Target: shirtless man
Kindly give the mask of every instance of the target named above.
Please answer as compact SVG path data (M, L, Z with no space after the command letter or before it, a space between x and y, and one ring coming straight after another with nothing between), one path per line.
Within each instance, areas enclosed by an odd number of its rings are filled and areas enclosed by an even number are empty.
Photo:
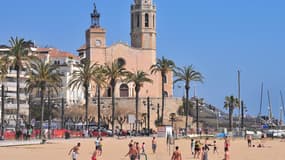
M70 149L70 150L68 154L69 156L71 153L72 160L76 160L77 158L78 153L79 155L79 151L80 143L77 143L77 145Z
M138 154L138 152L135 146L132 145L134 144L129 144L129 151L125 156L125 157L128 156L130 157L130 160L135 160L137 158Z
M155 137L153 137L152 142L152 148L154 154L156 151L157 145Z
M180 147L176 146L176 149L173 153L171 160L182 160L181 151L180 153L179 148Z

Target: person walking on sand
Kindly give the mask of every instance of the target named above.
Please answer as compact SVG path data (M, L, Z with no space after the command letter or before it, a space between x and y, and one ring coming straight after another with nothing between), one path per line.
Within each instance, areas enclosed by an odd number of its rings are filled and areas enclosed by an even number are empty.
M251 147L252 145L252 137L249 133L247 136L248 147Z
M138 156L138 152L135 146L132 145L134 144L130 144L129 147L129 151L125 156L125 157L129 156L130 160L136 160L137 156Z
M176 146L175 150L172 155L171 160L182 160L182 156L180 150L179 152L179 148L180 147Z
M92 155L91 160L97 160L97 156L98 152L99 151L95 150Z
M229 150L230 142L228 137L226 135L224 143L224 150L227 150L225 149Z
M195 140L193 139L191 139L191 151L192 155L194 155L195 149Z
M214 140L213 145L213 151L214 155L216 152L218 155L217 143L216 145L216 140Z
M77 145L70 149L69 153L67 154L70 155L71 153L72 160L77 160L78 155L79 153L80 143L77 143Z
M157 138L153 137L152 142L152 149L153 153L156 153L157 144L156 139Z
M209 151L206 147L202 147L202 160L208 160L208 151Z

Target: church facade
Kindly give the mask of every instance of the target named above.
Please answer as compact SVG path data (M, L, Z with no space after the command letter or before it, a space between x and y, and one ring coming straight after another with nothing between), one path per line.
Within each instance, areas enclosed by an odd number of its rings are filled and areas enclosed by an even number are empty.
M100 26L100 15L95 5L92 13L91 14L91 26L87 30L85 34L86 40L85 44L79 49L78 48L79 55L92 61L102 65L111 63L115 60L118 60L129 72L134 72L141 70L149 74L151 79L153 80L153 83L145 83L140 92L140 97L161 97L161 87L162 79L160 73L150 75L150 66L156 63L157 56L156 49L156 6L154 5L152 0L135 0L131 6L131 14L130 18L131 22L131 31L130 35L131 39L131 46L124 43L119 42L109 46L106 45L106 30ZM131 83L127 84L123 82L119 82L116 86L115 91L115 97L135 97L135 85ZM168 72L168 76L164 77L165 96L169 97L173 97L173 74ZM111 97L110 88L104 88L102 95L104 97Z

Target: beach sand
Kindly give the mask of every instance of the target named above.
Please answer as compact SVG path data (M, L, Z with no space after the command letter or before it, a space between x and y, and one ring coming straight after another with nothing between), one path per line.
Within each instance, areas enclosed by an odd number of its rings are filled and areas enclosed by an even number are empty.
M68 155L69 149L73 147L77 142L81 142L80 153L78 160L89 160L95 148L94 142L96 138L91 138L89 139L82 139L60 140L53 140L48 143L50 144L36 145L22 146L4 147L0 147L0 159L3 160L68 160L72 159ZM143 137L141 138L133 137L131 138L124 138L120 139L114 138L103 138L103 155L97 159L102 160L128 160L128 157L123 157L128 151L128 144L131 139L140 143L140 146L144 141L146 144L146 152L148 156L148 160L170 160L169 149L166 144L166 138L158 138L157 140L158 146L156 155L151 152L151 137ZM281 142L277 139L273 140L269 139L264 142L265 148L259 148L255 147L249 148L247 146L247 142L243 139L231 139L230 148L230 160L266 160L270 159L275 160L285 160L285 142ZM183 156L183 160L191 160L195 158L191 155L190 146L190 139L175 140L175 145L179 146ZM217 140L217 144L219 152L219 154L213 154L213 148L210 146L209 157L210 160L222 160L224 155L223 148L223 139ZM170 152L173 152L174 145L171 145ZM212 143L214 139L210 139L207 143ZM257 144L261 141L253 141L254 144ZM201 139L201 142L204 143L205 139ZM144 160L143 156L141 159Z

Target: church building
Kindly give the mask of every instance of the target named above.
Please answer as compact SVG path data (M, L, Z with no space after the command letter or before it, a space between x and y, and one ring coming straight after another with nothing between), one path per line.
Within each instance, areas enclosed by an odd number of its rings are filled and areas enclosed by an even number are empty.
M118 60L129 72L134 72L141 70L149 74L151 79L153 80L153 83L145 83L141 89L140 93L140 97L152 97L157 98L161 97L161 75L159 72L152 75L150 73L150 66L156 63L157 56L156 49L156 35L157 37L156 28L156 6L154 5L152 0L135 0L131 6L130 17L131 23L130 30L131 46L121 42L116 43L109 46L106 45L106 31L100 24L100 15L94 3L94 11L91 14L91 26L87 30L85 34L86 40L85 44L78 50L80 57L89 59L93 62L96 62L102 65L111 63L115 60ZM123 82L119 82L116 86L115 91L115 97L135 97L135 86L131 83L127 84ZM169 97L173 97L173 76L171 72L164 78L165 92L165 96ZM110 97L111 95L110 88L104 88L102 95L104 97Z

